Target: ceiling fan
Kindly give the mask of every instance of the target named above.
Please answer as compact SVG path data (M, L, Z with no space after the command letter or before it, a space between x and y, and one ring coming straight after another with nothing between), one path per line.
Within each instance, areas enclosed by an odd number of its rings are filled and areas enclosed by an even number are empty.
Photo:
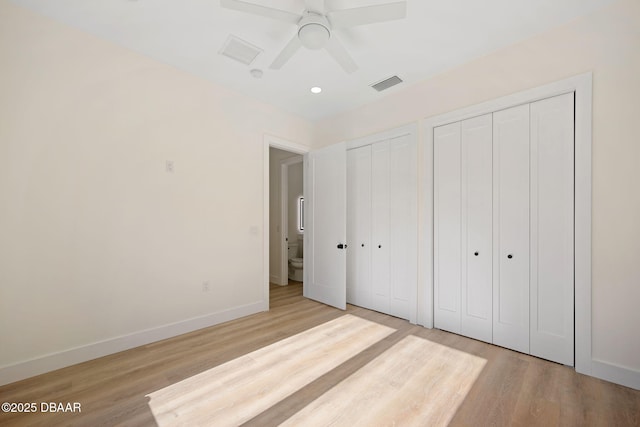
M270 69L280 69L298 50L302 46L314 50L325 49L348 74L357 70L357 65L333 32L334 29L345 28L399 19L403 19L406 15L406 1L398 1L379 5L337 10L329 6L334 1L326 0L304 0L305 10L300 14L284 10L272 8L239 0L220 0L221 6L226 8L254 14L297 25L298 29L296 34L275 59L271 65Z

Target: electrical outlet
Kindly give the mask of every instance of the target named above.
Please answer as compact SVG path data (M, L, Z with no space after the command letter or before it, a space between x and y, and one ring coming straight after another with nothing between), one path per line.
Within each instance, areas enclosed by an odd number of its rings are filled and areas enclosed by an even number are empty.
M206 281L202 283L202 291L205 292L209 292L210 288L210 285L208 281Z

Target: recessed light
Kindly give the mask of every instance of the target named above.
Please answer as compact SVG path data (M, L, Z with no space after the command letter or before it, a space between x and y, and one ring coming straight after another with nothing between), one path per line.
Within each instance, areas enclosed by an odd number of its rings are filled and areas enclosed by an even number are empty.
M313 93L316 94L318 94L322 92L322 88L315 86L317 87L313 87L309 90Z

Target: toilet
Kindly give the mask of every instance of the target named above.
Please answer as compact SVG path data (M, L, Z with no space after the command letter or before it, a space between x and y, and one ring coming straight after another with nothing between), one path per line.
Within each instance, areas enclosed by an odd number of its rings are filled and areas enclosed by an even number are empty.
M299 236L296 243L289 243L288 250L288 261L289 269L288 276L290 280L301 282L303 281L303 240L302 236Z

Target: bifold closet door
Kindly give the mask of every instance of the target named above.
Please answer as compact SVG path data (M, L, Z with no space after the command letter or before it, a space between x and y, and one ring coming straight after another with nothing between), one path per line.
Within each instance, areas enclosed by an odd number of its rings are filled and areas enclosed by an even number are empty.
M411 305L415 303L415 291L417 279L417 146L413 136L404 136L349 150L347 157L348 164L347 209L348 215L347 302L406 319L411 318Z
M371 307L371 192L371 146L364 146L347 151L347 240L348 244L347 253L347 302L358 306Z
M434 128L434 327L456 333L461 333L461 322L460 318L462 266L461 262L462 252L462 233L461 229L462 219L461 123L458 122Z
M440 127L434 129L434 325L439 328L568 365L574 365L574 94L570 93Z
M417 145L412 135L406 135L389 141L389 173L388 210L389 220L386 233L388 235L390 292L389 297L389 314L404 319L409 319L411 314L411 305L415 308L417 277L418 216L417 207Z
M525 353L529 353L529 277L530 273L529 238L529 172L529 105L527 104L493 113L493 217L494 221L493 232L493 343Z
M457 333L492 343L492 116L489 114L436 128L434 132L435 176L435 269L435 327Z
M370 308L384 313L391 314L390 309L391 279L390 274L390 247L389 243L390 225L390 167L389 150L390 145L388 140L371 145L372 177L371 213L372 219L371 276L372 299Z
M489 114L466 120L461 123L462 159L462 178L461 183L462 207L461 251L462 257L461 298L461 334L488 342L492 342L492 177L492 115Z
M530 107L531 127L531 222L530 329L530 354L560 363L573 366L574 362L574 162L574 94L570 93L532 103Z

